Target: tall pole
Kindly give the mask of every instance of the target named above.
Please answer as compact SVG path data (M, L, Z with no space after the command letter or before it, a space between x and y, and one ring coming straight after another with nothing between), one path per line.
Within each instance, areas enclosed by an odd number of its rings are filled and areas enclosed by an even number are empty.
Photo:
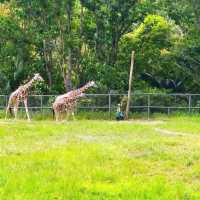
M131 93L132 83L133 72L134 64L134 57L135 53L136 52L132 51L131 60L130 72L129 79L129 85L128 96L126 109L125 118L128 119L129 115L128 117L129 111L131 97Z

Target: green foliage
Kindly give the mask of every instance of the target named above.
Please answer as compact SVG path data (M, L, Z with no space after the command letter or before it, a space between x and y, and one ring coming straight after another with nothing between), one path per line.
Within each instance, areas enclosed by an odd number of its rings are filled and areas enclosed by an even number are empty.
M6 1L0 4L0 35L1 39L0 44L0 93L7 93L14 89L35 72L41 73L45 80L46 86L40 87L38 93L62 93L71 87L77 87L83 84L89 80L96 80L99 86L97 92L109 92L109 90L127 91L131 51L135 49L135 61L134 82L133 86L136 91L146 91L152 88L165 89L172 92L199 92L198 76L199 70L199 46L200 42L199 35L199 0L180 0L176 1L170 0L145 0L141 1L133 0L114 0L110 1L84 0L62 0L58 1L54 0L43 1L37 0L30 1L20 0Z
M181 72L176 65L176 56L174 51L177 47L181 43L183 39L183 35L178 27L171 21L166 20L165 18L157 15L148 15L144 20L144 22L137 27L134 31L127 34L123 37L120 44L119 60L124 61L128 54L130 60L129 52L133 49L136 53L135 60L135 65L136 67L135 72L136 76L139 75L137 81L140 81L141 78L149 83L151 86L161 88L171 89L177 91L181 85L180 80L176 76L181 73ZM119 62L119 66L120 65L128 66L128 63Z
M26 51L26 44L24 43L24 39L22 35L22 31L18 24L10 17L8 16L0 16L0 35L1 39L0 44L0 57L1 65L0 69L1 77L5 82L4 82L0 85L2 89L2 92L6 93L10 91L10 89L13 89L14 85L18 84L19 79L23 77L23 73L26 69L22 67L24 60L25 62L24 58L27 54L22 51Z

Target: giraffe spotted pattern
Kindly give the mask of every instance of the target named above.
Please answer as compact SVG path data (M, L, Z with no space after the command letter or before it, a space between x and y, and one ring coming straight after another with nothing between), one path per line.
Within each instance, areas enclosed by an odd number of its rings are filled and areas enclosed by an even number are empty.
M88 88L96 86L95 82L93 81L91 81L87 83L87 84L80 88L75 90L73 90L65 94L61 95L58 96L55 100L52 106L54 112L55 114L56 120L57 122L60 118L61 113L66 112L67 112L67 115L72 114L74 117L74 109L78 99L86 95L84 93Z
M24 102L26 113L28 120L30 120L30 116L29 115L27 102L29 90L30 90L35 82L39 81L43 81L43 78L42 78L39 73L35 74L33 78L27 83L18 87L18 89L11 93L10 97L9 98L8 105L6 111L6 117L5 117L7 120L7 116L9 109L12 113L12 107L14 110L15 120L17 117L18 107L20 102Z

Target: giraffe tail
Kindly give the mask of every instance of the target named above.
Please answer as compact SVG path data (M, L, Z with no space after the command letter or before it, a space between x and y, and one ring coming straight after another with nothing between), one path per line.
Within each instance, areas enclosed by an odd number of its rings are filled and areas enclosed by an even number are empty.
M52 107L53 119L55 119L55 112L53 108Z
M10 107L9 106L9 111L11 115L12 117L13 115L12 108Z

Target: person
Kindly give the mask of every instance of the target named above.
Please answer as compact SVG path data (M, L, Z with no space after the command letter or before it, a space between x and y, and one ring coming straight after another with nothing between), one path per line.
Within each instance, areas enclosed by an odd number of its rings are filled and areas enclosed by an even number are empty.
M116 119L116 120L120 121L118 120L124 120L124 115L122 111L121 110L121 104L118 104L117 106Z

